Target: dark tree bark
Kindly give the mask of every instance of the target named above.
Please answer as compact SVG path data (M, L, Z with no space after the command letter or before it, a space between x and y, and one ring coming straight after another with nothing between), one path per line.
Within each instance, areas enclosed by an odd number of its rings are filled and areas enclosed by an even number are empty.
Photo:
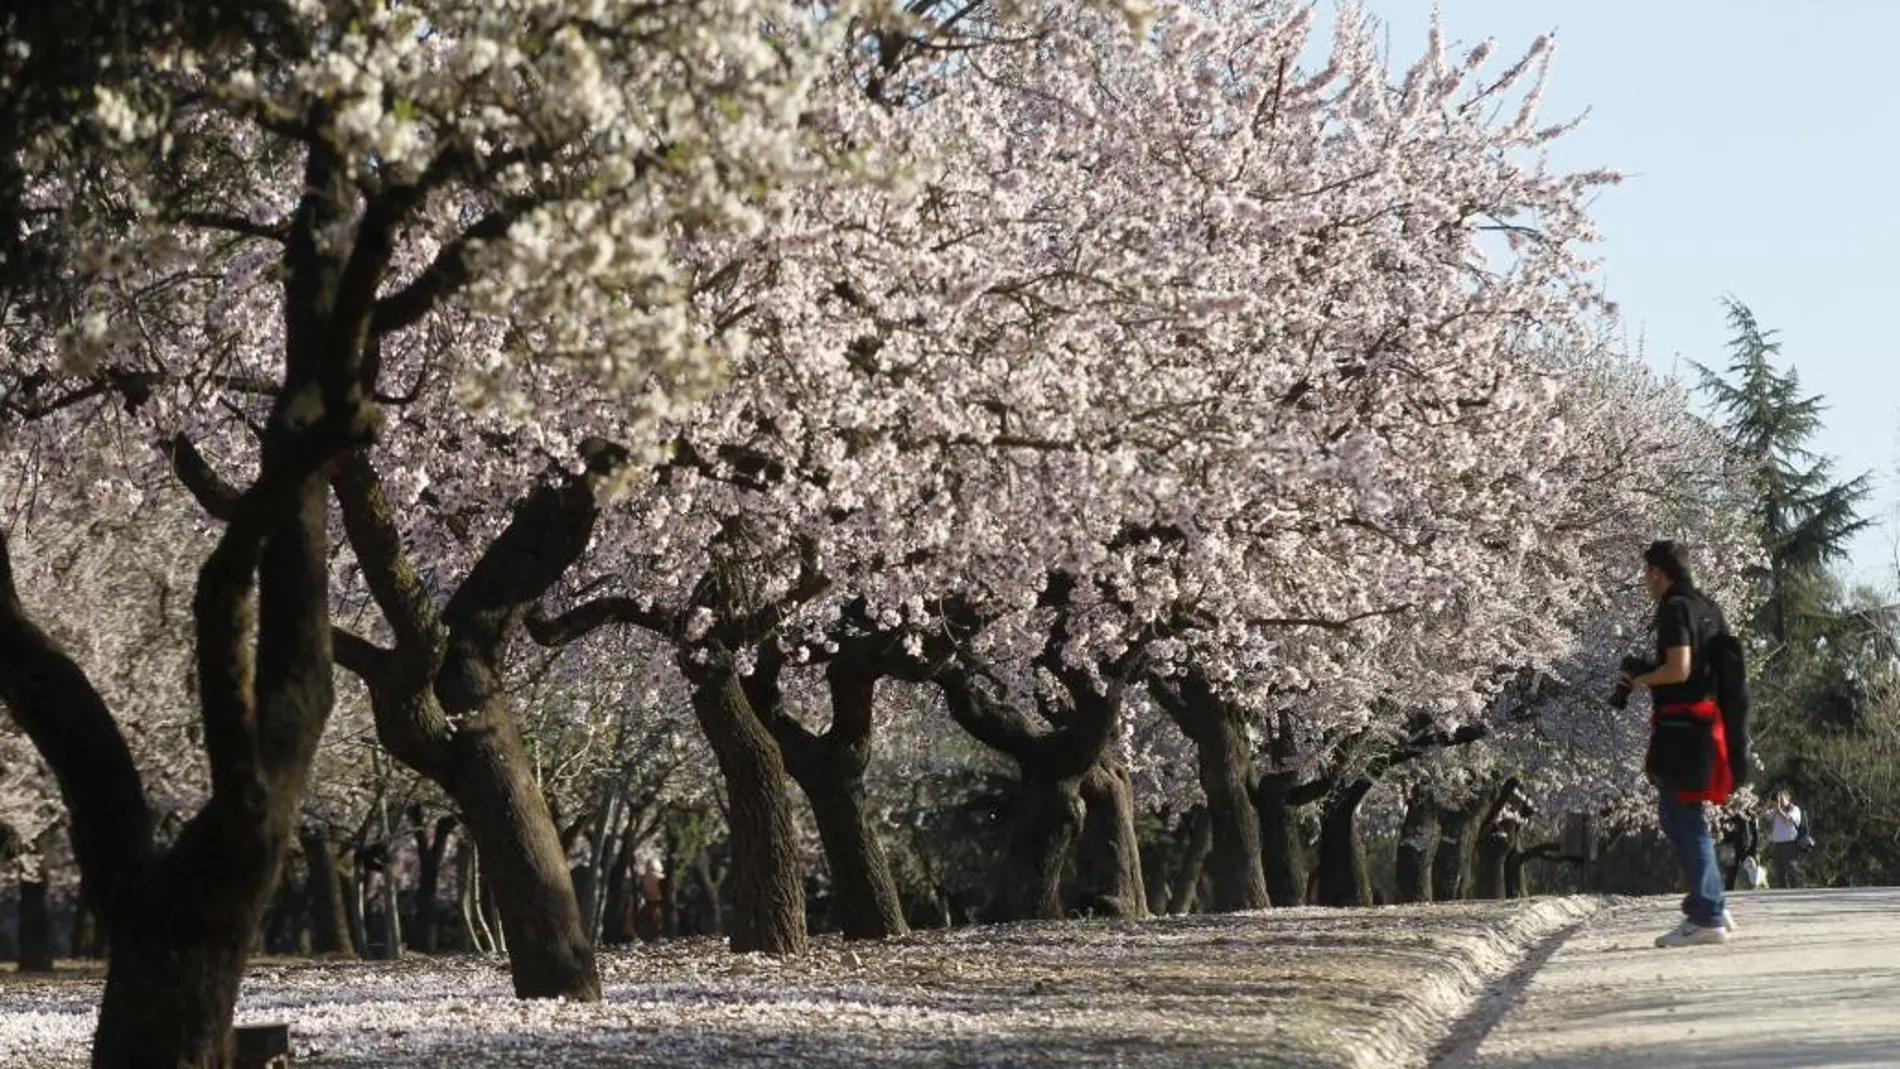
M729 943L735 953L801 954L807 947L806 912L802 873L782 753L774 737L752 705L745 681L730 669L708 671L701 665L689 663L681 665L694 687L693 708L713 750L726 785L732 853L732 909L728 922Z
M633 870L637 831L632 822L616 836L616 845L609 862L606 884L601 941L604 945L615 946L628 944L634 937L634 875Z
M18 894L17 911L19 942L18 967L22 973L51 973L55 969L51 935L52 924L48 901L48 889L43 873L21 876L17 886Z
M1470 884L1470 861L1472 853L1472 828L1480 813L1480 802L1475 802L1465 807L1440 810L1439 821L1440 836L1433 859L1432 874L1432 892L1435 902L1457 901L1468 896Z
M359 227L349 269L315 243L348 198L333 156L313 147L288 246L285 307L287 352L285 382L263 429L258 478L249 490L229 496L225 531L200 571L194 604L197 681L211 796L166 849L153 843L154 816L123 736L84 672L25 615L0 541L0 698L53 770L72 821L76 854L109 930L111 951L93 1054L97 1068L160 1065L182 1069L222 1066L230 1056L231 1021L238 983L291 838L315 747L333 703L323 467L366 432L362 356L375 280L388 258L386 220L373 208ZM173 455L191 451L178 439Z
M99 959L105 957L106 949L103 938L103 927L99 922L97 909L93 902L92 892L82 883L80 892L75 903L70 940L73 957L83 959Z
M1026 778L1019 783L1003 863L998 870L995 896L996 920L1005 922L1031 919L1060 920L1065 916L1061 882L1084 817L1084 807L1075 781L1039 778Z
M1364 847L1357 834L1356 816L1361 803L1374 786L1375 780L1361 777L1346 785L1325 802L1318 853L1319 904L1338 907L1369 906L1373 905Z
M1174 916L1195 912L1200 884L1213 846L1212 821L1204 804L1195 808L1189 820L1188 840L1171 898L1165 906L1167 912Z
M372 591L397 640L390 651L339 633L338 660L369 686L380 739L393 756L439 785L455 802L468 834L477 845L499 917L517 997L597 1001L601 992L594 954L553 817L537 785L501 682L507 648L539 598L554 585L584 550L599 514L595 488L624 462L624 452L598 442L586 445L587 473L533 488L516 504L510 523L487 548L439 613L408 555L381 480L366 452L348 456L332 478L350 540Z
M875 939L906 935L909 930L878 826L865 795L864 776L870 758L878 670L868 651L853 643L826 665L832 710L830 727L822 734L813 733L784 712L775 693L759 695L752 707L768 711L767 721L783 752L788 772L799 785L812 808L831 874L841 926L845 939Z
M304 896L311 932L311 953L322 956L357 958L346 899L345 879L339 860L340 847L319 829L307 827L299 836L305 860L306 883Z
M1077 899L1082 910L1099 916L1137 918L1148 915L1134 811L1133 782L1124 764L1111 750L1079 779L1078 790L1084 809L1077 854Z
M1019 793L997 899L1002 920L1063 918L1061 881L1069 853L1081 831L1085 812L1080 790L1081 779L1105 756L1117 716L1124 684L1122 676L1111 676L1106 693L1096 693L1086 680L1066 680L1073 707L1065 713L1045 709L1045 718L1057 726L1039 729L1024 714L976 685L965 666L951 665L935 676L955 720L978 740L1012 758L1019 768Z
M1491 797L1477 836L1474 865L1474 895L1483 899L1499 899L1506 895L1506 861L1515 844L1516 822L1512 815L1512 807L1518 802L1519 780L1513 776L1499 787Z
M1061 879L1069 851L1083 830L1086 812L1081 785L1092 769L1108 759L1128 681L1146 668L1144 652L1138 643L1111 663L1099 665L1101 679L1066 662L1060 652L1069 639L1067 611L1059 613L1037 664L1062 684L1067 703L1045 702L1040 709L1045 728L977 681L974 668L957 657L948 659L934 676L954 720L977 740L1013 759L1019 770L1019 797L999 902L1005 919L1059 919L1062 915ZM1138 850L1118 846L1106 852L1119 871L1110 880L1121 898L1141 887ZM1074 579L1057 573L1043 597L1048 604L1064 605ZM1109 794L1124 789L1105 778L1096 786ZM1145 911L1145 898L1137 896L1126 904Z
M1203 676L1191 672L1183 682L1153 680L1148 688L1163 709L1196 747L1198 773L1211 823L1212 842L1213 912L1226 912L1263 908L1272 902L1267 886L1259 813L1252 798L1253 764L1242 711L1235 705L1220 700Z
M440 950L439 895L441 876L451 836L459 823L455 817L447 815L437 817L432 826L424 822L419 806L412 814L418 862L418 877L413 915L406 929L412 947L422 954L435 954Z
M1427 794L1415 792L1409 799L1402 822L1395 863L1395 898L1398 903L1432 902L1431 867L1438 834L1436 802Z
M1296 773L1275 772L1262 775L1256 784L1253 796L1261 830L1266 881L1271 904L1277 907L1292 907L1305 905L1308 881L1305 840L1300 832L1296 805L1293 800L1297 778Z

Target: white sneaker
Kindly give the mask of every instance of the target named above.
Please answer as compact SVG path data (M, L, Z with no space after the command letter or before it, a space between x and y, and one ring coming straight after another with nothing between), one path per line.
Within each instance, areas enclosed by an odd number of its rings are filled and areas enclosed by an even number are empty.
M1686 919L1680 926L1658 937L1654 944L1659 947L1678 947L1698 945L1727 943L1729 931L1722 927L1705 927Z
M1725 909L1719 917L1719 926L1723 929L1730 935L1736 934L1738 930L1729 911Z

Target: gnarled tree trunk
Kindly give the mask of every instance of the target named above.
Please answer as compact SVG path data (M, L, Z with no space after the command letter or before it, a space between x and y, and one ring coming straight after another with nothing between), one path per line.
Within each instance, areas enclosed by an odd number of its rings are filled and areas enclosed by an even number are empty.
M1276 772L1261 775L1252 795L1261 830L1266 883L1272 906L1292 907L1305 905L1308 879L1304 838L1300 831L1297 810L1291 799L1297 780L1296 773Z
M1062 877L1084 817L1084 806L1074 781L1034 776L1025 768L1025 776L1019 783L1004 862L998 872L996 920L1063 919Z
M51 973L55 966L51 934L52 925L48 899L48 889L43 869L22 872L17 885L18 896L17 909L19 944L18 967L22 973Z
M1133 783L1124 763L1111 750L1081 777L1077 788L1085 809L1077 851L1077 902L1083 911L1100 916L1132 918L1148 916L1134 812Z
M518 997L598 1001L600 983L591 940L573 885L559 831L537 784L502 685L501 668L507 648L537 602L584 551L598 516L596 482L620 467L626 454L600 443L588 444L586 473L534 488L517 503L509 525L493 540L439 613L410 561L379 475L365 451L343 460L332 481L367 584L397 638L390 651L340 633L337 660L369 685L379 738L393 756L439 785L456 803L466 831L478 848Z
M1435 901L1448 902L1463 899L1468 895L1470 884L1470 860L1472 853L1472 827L1480 813L1481 802L1475 801L1464 807L1440 810L1439 819L1440 834L1432 865L1432 893Z
M1364 846L1357 836L1356 817L1359 807L1375 783L1370 778L1359 778L1346 785L1326 801L1322 818L1318 854L1319 904L1338 907L1369 906L1373 904Z
M1438 835L1436 803L1428 794L1414 793L1409 799L1402 821L1395 862L1395 898L1398 903L1432 902L1431 870L1433 854Z
M708 673L696 665L683 665L694 685L693 708L717 759L726 786L732 851L732 908L728 926L730 946L735 952L802 953L807 945L803 876L782 754L776 740L754 710L740 678L730 670Z
M1166 904L1167 913L1178 915L1194 912L1199 894L1199 888L1213 844L1212 823L1206 807L1202 805L1195 808L1189 818L1188 840L1171 898Z
M909 931L877 823L865 796L864 777L870 756L877 671L867 658L849 649L827 664L827 677L832 703L832 724L822 735L810 732L779 709L775 695L771 698L768 722L785 756L787 769L811 805L830 870L840 924L846 939L875 939L903 935Z
M1513 777L1500 786L1491 798L1478 832L1474 853L1474 896L1483 899L1498 899L1506 896L1506 861L1515 844L1517 825L1510 812L1518 793L1518 780Z
M439 816L431 825L425 824L419 807L410 814L415 825L414 836L418 859L418 876L413 914L407 928L412 947L420 953L436 954L440 947L438 912L438 899L442 871L450 838L459 821L452 816Z
M1260 818L1252 797L1253 763L1242 714L1237 706L1219 699L1201 675L1193 673L1177 686L1168 681L1151 681L1150 692L1195 746L1199 778L1211 823L1213 892L1212 910L1222 912L1264 908L1272 902L1267 885Z
M345 880L339 861L340 846L316 827L303 829L299 837L305 860L306 881L304 895L311 933L311 954L355 959L357 955L345 897Z

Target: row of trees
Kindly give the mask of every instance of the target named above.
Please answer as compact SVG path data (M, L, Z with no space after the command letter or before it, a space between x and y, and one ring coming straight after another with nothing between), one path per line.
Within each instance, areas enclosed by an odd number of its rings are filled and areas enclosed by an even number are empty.
M1703 546L1704 583L1736 602L1758 545L1743 468L1686 397L1599 341L1613 323L1582 256L1588 196L1614 174L1553 172L1537 105L1549 42L1499 64L1489 43L1455 53L1440 37L1395 77L1351 4L1326 35L1308 6L1275 0L1045 10L983 4L829 5L821 17L753 0L662 6L332 2L165 17L83 6L14 20L32 47L8 53L8 260L4 312L0 693L18 729L0 774L0 818L46 855L64 833L111 956L94 1063L218 1065L244 960L274 924L283 862L296 849L323 945L352 925L334 841L361 846L360 909L427 948L450 896L473 946L505 951L522 997L598 998L594 945L624 919L644 853L664 854L673 917L710 915L737 951L800 952L815 912L853 938L898 935L917 917L1007 919L1183 908L1370 901L1365 824L1399 835L1396 896L1496 891L1543 849L1513 838L1534 811L1641 820L1640 722L1601 705L1619 652L1646 616L1633 562L1660 531ZM72 51L72 18L112 54Z

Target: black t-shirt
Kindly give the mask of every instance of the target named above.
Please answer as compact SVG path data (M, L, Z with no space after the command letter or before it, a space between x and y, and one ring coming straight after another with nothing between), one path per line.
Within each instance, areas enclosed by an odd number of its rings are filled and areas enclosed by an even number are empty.
M1668 649L1686 646L1692 650L1690 676L1684 683L1654 686L1651 691L1655 706L1689 704L1713 698L1715 693L1714 680L1704 653L1709 639L1727 629L1720 608L1691 587L1678 583L1671 587L1657 605L1654 622L1658 665L1665 663Z

